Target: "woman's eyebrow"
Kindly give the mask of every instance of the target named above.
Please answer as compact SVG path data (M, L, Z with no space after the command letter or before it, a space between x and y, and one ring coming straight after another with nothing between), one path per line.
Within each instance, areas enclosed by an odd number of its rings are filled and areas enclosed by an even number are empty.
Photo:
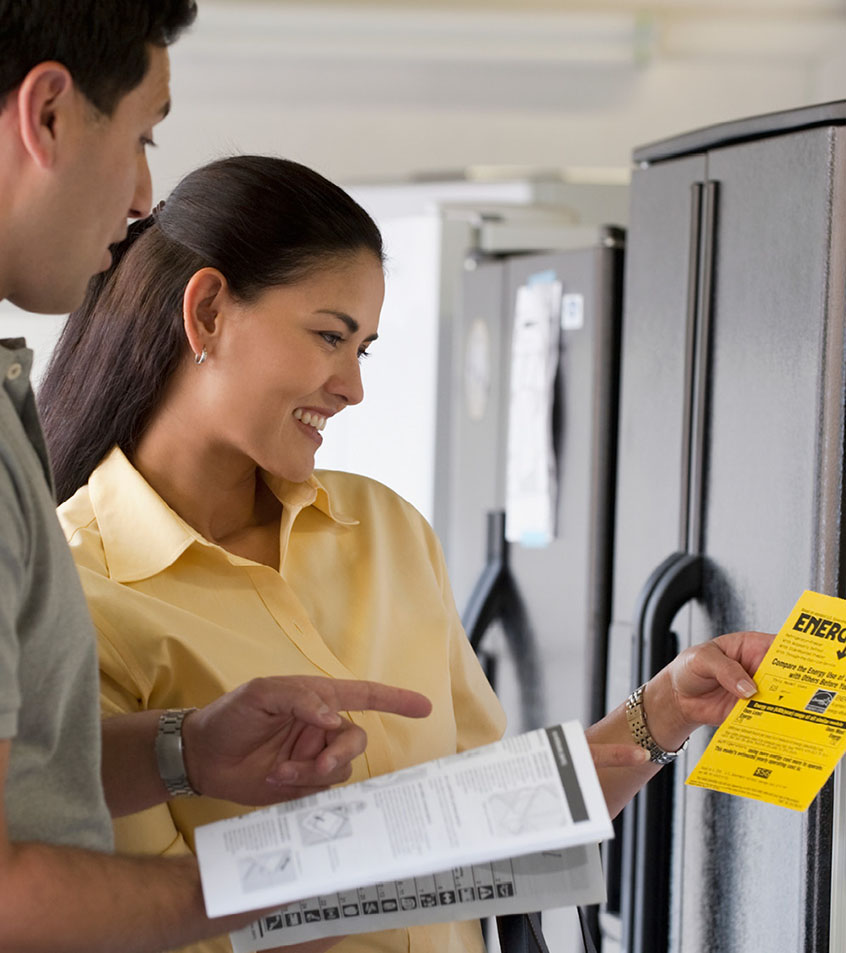
M358 333L360 327L359 323L349 315L344 312L337 311L332 309L319 309L314 313L330 315L337 318L343 322L352 334ZM366 341L370 342L375 341L379 335L375 333L367 337Z

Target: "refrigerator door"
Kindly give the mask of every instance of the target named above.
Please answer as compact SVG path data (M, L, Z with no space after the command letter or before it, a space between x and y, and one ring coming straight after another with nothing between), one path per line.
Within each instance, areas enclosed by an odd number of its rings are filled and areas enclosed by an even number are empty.
M546 724L574 717L589 723L604 714L605 646L610 607L611 529L612 525L622 265L622 232L608 235L615 244L544 256L514 257L508 264L506 282L509 320L513 315L518 289L538 273L553 272L563 285L561 346L554 423L558 470L557 536L547 545L536 549L513 543L510 549L510 569L528 610L542 662L543 694Z
M712 151L708 157L708 178L718 184L715 231L708 400L704 494L692 503L702 524L701 544L705 555L702 599L692 614L691 641L701 641L721 632L749 628L776 631L805 587L843 595L842 551L844 360L844 224L842 215L846 161L846 130L830 126ZM674 881L675 935L672 948L689 953L828 952L832 801L831 785L806 814L680 785L677 790L677 868ZM693 765L708 738L704 732L693 740L684 770Z
M613 565L612 621L608 642L607 702L612 708L638 684L643 668L640 645L636 643L635 621L650 574L686 545L688 491L682 476L689 471L690 421L692 397L692 346L695 335L705 156L694 156L657 168L638 169L634 172L625 282ZM606 847L605 862L608 884L608 902L602 914L603 953L634 950L635 895L645 890L633 867L648 846L637 841L636 815L648 798L665 799L673 768L668 769L617 819L617 838ZM666 948L669 911L668 842L649 844L660 854L647 873L651 873L650 941L657 944L641 953L657 953ZM673 645L666 645L658 655L672 654Z
M534 706L524 704L524 659L508 653L509 641L501 631L485 637L484 650L495 653L496 688L509 716L509 731L516 733L534 726L523 723L527 710L548 724L573 716L586 722L597 714L590 703L602 702L604 683L604 651L609 611L608 590L617 399L622 231L603 229L591 247L570 251L483 261L465 275L459 312L457 363L464 367L465 379L456 383L457 402L450 426L455 469L452 484L449 566L459 608L464 609L473 585L485 565L486 513L504 508L512 330L518 289L540 275L555 275L566 297L553 418L558 476L558 534L548 545L532 549L513 542L508 548L509 573L526 611L533 652L540 661ZM552 953L580 953L582 947L574 910L544 912L544 931ZM482 402L479 381L488 381Z
M798 124L789 133L712 148L705 154L664 161L640 169L635 176L626 283L610 673L611 695L616 697L655 668L662 644L667 653L724 632L750 627L776 630L804 587L843 596L844 411L846 351L844 261L846 246L846 132L841 125ZM844 870L844 844L832 844L832 829L843 830L843 797L830 782L805 816L749 800L684 787L684 777L708 742L708 732L698 732L673 774L665 770L626 811L623 864L619 872L619 923L610 897L605 948L635 953L827 953L843 930L842 882L832 879L832 869ZM646 647L632 620L644 620L667 593L669 573L679 582L679 599L662 602L664 618ZM619 947L609 942L618 924ZM684 598L697 599L676 613Z

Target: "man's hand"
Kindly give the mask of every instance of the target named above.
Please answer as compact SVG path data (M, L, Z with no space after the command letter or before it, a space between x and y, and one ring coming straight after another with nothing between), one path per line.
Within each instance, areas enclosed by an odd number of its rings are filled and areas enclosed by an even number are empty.
M265 805L305 795L350 778L352 760L364 751L367 742L364 731L339 715L340 711L375 710L411 717L425 717L431 710L431 703L420 693L372 682L301 676L256 678L188 716L183 724L186 767L193 787L204 795L248 805Z

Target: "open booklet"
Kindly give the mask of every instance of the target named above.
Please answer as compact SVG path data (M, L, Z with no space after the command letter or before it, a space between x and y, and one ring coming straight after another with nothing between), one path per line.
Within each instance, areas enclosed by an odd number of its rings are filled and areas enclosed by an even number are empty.
M584 733L577 722L568 722L305 798L198 828L194 836L209 917L285 905L231 936L235 953L243 953L318 938L425 923L450 921L594 902L605 898L597 843L614 835Z

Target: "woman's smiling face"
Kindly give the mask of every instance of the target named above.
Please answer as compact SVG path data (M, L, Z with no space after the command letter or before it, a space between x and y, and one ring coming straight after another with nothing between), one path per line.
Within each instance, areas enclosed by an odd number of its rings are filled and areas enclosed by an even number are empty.
M203 412L216 442L249 458L260 468L294 482L305 480L313 472L315 452L322 442L321 431L330 417L364 397L359 364L376 335L385 290L382 264L371 251L362 251L317 268L300 282L266 289L252 302L229 301L208 363L196 371L203 376Z

